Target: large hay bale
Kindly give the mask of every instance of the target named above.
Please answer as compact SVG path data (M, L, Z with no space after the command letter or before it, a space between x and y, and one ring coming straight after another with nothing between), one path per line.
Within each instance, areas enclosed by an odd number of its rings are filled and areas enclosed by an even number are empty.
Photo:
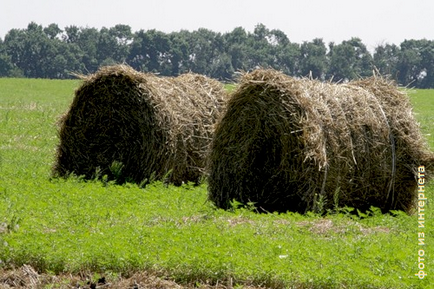
M398 88L378 77L347 84L331 84L308 79L294 79L274 70L256 70L243 76L227 105L227 111L216 129L210 156L209 177L209 199L219 207L227 209L233 199L243 203L254 202L257 207L267 211L294 211L303 213L309 210L316 210L319 202L325 210L335 205L352 207L364 211L373 206L386 210L397 209L409 212L414 206L417 182L415 178L418 165L432 166L433 154L428 150L412 113L408 99Z
M139 183L150 178L161 179L171 170L168 181L178 185L188 181L197 182L203 173L214 127L214 123L219 116L225 95L224 87L215 80L193 74L188 74L175 78L164 78L138 72L126 65L102 67L97 73L89 76L83 76L83 84L75 91L75 97L68 111L61 120L59 133L60 143L57 150L57 158L53 170L54 176L67 176L71 173L90 179L102 174L118 181L133 181Z

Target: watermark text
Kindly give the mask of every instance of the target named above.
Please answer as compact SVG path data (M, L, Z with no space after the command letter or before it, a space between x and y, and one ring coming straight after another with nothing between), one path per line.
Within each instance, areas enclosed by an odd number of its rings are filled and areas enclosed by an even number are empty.
M419 166L418 169L418 196L417 205L418 227L418 244L419 248L418 253L418 267L419 271L415 275L420 279L424 279L427 275L425 267L425 232L424 234L425 228L425 207L427 200L425 193L425 166Z

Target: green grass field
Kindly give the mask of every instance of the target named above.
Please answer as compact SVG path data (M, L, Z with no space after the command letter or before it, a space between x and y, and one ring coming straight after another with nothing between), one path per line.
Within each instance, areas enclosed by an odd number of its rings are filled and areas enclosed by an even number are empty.
M231 212L216 209L208 202L206 185L175 187L154 183L143 189L131 184L121 186L97 181L85 182L78 178L63 180L50 180L50 170L53 163L57 141L56 121L69 105L78 82L68 80L0 79L0 270L18 269L25 264L32 266L38 273L101 276L114 280L144 271L161 278L172 280L184 286L222 286L241 288L247 286L281 288L431 288L434 271L434 211L432 201L426 207L425 246L419 246L417 217L398 212L394 215L383 215L373 209L369 217L359 218L343 210L323 217L313 214L256 214L253 209L236 209ZM418 121L431 146L434 147L434 89L409 92ZM418 251L421 247L425 252L424 266L428 276L421 280L414 274L418 272ZM433 198L434 186L427 186L428 199ZM49 285L43 288L73 288L67 285Z

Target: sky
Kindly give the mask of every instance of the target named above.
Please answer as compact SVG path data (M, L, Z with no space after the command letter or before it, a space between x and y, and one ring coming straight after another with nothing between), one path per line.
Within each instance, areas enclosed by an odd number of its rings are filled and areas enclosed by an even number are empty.
M119 24L130 25L133 31L154 29L166 32L178 31L184 29L191 31L204 28L223 33L232 31L235 27L242 27L252 32L257 24L262 23L269 29L278 29L283 31L291 42L300 43L321 37L326 43L333 42L337 43L357 37L371 50L382 43L399 44L406 39L423 39L434 40L434 0L285 0L221 0L217 1L199 0L50 0L2 0L0 12L0 38L4 39L8 31L14 28L23 29L32 21L45 27L52 23L58 24L61 29L73 25L81 27L109 28Z

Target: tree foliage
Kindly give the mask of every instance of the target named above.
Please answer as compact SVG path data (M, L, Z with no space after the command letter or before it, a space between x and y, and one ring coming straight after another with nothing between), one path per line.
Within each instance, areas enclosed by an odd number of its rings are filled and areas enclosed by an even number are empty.
M26 29L11 29L0 42L0 77L65 78L70 78L72 72L85 74L95 72L100 66L118 63L126 63L138 70L172 76L188 71L204 74L222 80L232 80L238 71L246 71L259 67L270 67L280 70L289 75L297 77L309 76L323 80L344 81L371 75L374 70L389 76L401 85L423 88L434 88L434 41L426 40L406 40L399 45L391 44L379 44L373 52L369 51L359 38L352 38L338 44L332 43L326 44L322 39L318 38L298 44L292 43L285 33L277 29L271 30L262 24L258 24L252 33L241 27L236 27L232 31L221 34L204 28L193 31L182 30L177 32L166 33L156 30L140 30L134 33L130 26L121 24L108 28L104 27L100 29L74 26L68 26L62 30L55 22L45 27L31 21Z

